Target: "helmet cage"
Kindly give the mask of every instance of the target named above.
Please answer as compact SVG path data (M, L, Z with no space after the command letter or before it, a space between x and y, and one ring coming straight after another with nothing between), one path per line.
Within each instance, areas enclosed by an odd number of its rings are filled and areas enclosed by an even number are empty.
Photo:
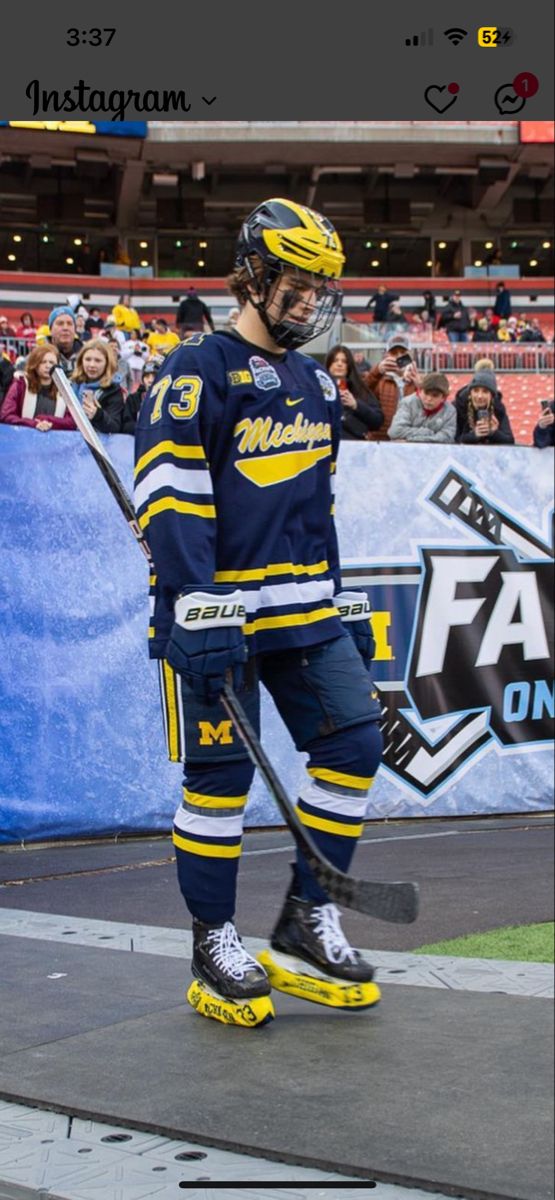
M286 349L295 348L320 336L329 329L341 308L342 293L338 281L288 264L276 259L263 261L255 254L256 267L252 260L254 256L246 255L242 261L250 280L244 286L243 298L252 304L275 343ZM308 293L310 297L310 311L301 318L291 312ZM285 276L290 283L290 287L283 287L279 299L279 308L270 314L277 285Z

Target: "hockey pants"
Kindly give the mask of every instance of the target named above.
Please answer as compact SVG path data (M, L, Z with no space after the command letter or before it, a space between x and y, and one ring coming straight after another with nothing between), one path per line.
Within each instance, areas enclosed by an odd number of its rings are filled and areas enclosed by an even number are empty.
M260 681L269 692L298 750L307 753L306 774L297 802L297 813L324 855L339 869L347 871L363 826L369 792L381 758L382 739L378 724L381 713L377 693L349 634L306 649L261 656L249 662L246 685L237 695L257 733L260 727ZM208 706L198 701L185 682L162 660L160 670L162 706L169 758L185 763L182 801L175 815L173 836L180 887L190 913L207 924L220 924L234 917L245 808L254 768L224 709L219 704ZM329 899L311 873L301 852L296 852L295 893L318 904Z

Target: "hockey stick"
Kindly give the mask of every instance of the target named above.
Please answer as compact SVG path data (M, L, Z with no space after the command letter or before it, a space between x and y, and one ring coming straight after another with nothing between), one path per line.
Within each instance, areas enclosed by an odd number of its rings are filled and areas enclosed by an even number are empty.
M334 867L322 854L301 822L246 716L234 690L226 682L221 700L246 748L298 846L302 851L314 876L333 901L376 918L395 923L412 923L416 918L418 910L418 886L411 882L376 882L354 879ZM146 557L151 571L155 569L149 546L139 525L133 505L103 445L82 408L67 378L60 368L55 368L52 377L105 479L133 535Z

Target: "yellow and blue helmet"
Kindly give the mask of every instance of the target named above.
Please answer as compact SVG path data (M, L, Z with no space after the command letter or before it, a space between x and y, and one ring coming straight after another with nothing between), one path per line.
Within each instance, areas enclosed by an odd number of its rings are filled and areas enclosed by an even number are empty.
M334 227L327 218L304 206L284 198L272 198L258 205L244 221L237 244L235 268L245 267L249 282L245 284L243 299L253 304L275 341L286 348L300 345L327 331L341 307L341 291L338 283L345 261L341 241ZM309 319L298 320L294 316L295 297L302 288L314 294ZM280 313L271 315L268 311L274 284L283 274L291 284L291 290L282 289Z

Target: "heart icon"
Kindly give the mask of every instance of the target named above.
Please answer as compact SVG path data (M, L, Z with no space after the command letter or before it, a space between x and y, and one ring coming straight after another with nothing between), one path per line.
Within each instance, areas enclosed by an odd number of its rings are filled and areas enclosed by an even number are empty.
M457 94L450 95L446 85L431 85L425 90L424 97L426 102L437 112L441 114L448 110L454 104L457 99ZM438 93L435 100L430 97L435 93ZM447 97L442 97L441 93L447 93Z

